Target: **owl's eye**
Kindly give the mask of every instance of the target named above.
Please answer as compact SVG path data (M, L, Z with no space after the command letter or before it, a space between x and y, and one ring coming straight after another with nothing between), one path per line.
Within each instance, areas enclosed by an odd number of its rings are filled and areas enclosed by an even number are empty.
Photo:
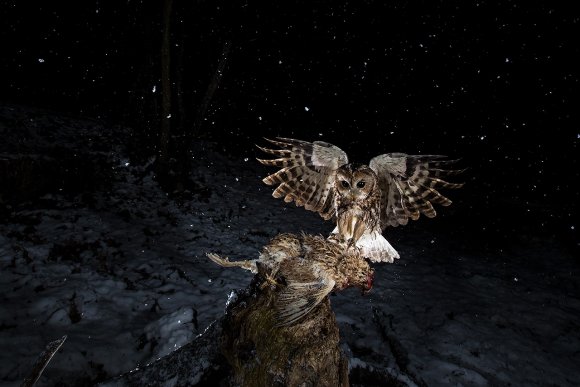
M356 188L363 188L365 185L366 184L365 181L362 180L358 182L356 186L358 187Z
M347 188L349 188L350 185L349 184L346 180L341 180L341 183L342 187Z

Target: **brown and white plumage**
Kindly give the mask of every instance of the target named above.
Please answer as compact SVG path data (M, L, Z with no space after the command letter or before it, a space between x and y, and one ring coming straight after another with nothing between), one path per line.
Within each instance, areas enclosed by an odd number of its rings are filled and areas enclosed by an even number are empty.
M452 202L439 192L439 188L458 188L463 185L450 183L443 179L463 171L446 169L449 164L455 162L438 155L409 155L402 153L389 153L374 157L367 166L349 163L346 153L334 145L322 141L309 142L284 138L269 141L281 149L259 148L263 151L278 157L270 160L257 159L263 164L280 168L277 172L263 179L265 184L277 186L273 193L276 198L283 197L285 202L295 202L297 206L303 206L308 210L318 212L324 219L337 218L337 227L335 232L361 249L364 256L374 261L391 262L400 256L382 235L382 231L387 227L407 224L409 219L416 220L422 214L432 219L436 214L433 204L448 206ZM362 187L356 187L360 182L364 183Z
M262 180L269 185L279 185L272 194L276 198L283 197L285 202L295 201L297 206L303 206L308 210L317 212L326 220L331 218L334 214L334 182L337 168L348 163L347 155L337 147L331 144L319 141L312 143L293 139L279 138L276 140L267 140L283 149L276 150L259 147L262 151L280 157L276 159L268 160L257 159L263 164L282 168L277 172Z
M381 191L381 224L383 229L388 226L406 225L409 219L417 220L422 214L429 218L436 217L436 212L432 204L448 206L453 202L438 191L442 188L453 189L462 187L463 184L450 183L443 179L463 172L463 170L453 170L444 168L457 160L447 160L443 155L409 155L402 153L390 153L377 156L370 160L369 167L377 174Z
M372 287L373 271L357 250L347 249L343 241L332 237L326 239L320 236L287 234L280 234L274 238L262 250L258 259L241 261L230 261L215 254L207 254L211 260L223 267L240 267L262 275L265 287L270 284L275 287L277 292L276 313L278 321L277 326L289 325L298 321L318 305L330 292L344 289L348 287L355 286L367 292Z

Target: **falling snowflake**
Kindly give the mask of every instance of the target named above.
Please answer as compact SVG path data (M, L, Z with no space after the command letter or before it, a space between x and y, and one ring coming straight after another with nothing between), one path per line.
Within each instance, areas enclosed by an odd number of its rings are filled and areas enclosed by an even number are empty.
M305 106L304 109L307 113L310 109L309 107Z

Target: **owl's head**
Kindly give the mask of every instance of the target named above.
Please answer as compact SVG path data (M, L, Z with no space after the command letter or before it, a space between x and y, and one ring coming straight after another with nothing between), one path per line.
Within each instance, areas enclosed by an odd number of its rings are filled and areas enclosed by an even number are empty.
M338 168L337 170L335 182L335 188L341 198L350 201L357 202L365 199L377 188L377 177L373 170L369 166L360 164L347 164Z

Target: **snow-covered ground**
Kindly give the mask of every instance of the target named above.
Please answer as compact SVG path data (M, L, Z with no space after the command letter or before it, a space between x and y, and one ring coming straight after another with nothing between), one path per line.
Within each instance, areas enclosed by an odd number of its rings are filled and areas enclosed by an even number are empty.
M110 128L98 122L56 116L34 109L0 106L0 163L26 154L38 160L56 148L97 161L111 169L107 181L88 192L76 192L65 185L0 213L0 383L7 386L19 385L46 344L67 334L68 338L39 381L38 386L88 385L153 361L192 340L223 313L229 292L244 287L252 280L248 271L219 268L204 256L210 251L236 258L254 258L267 240L280 232L328 233L333 227L314 214L270 197L271 189L260 182L268 170L255 161L256 152L250 148L245 156L229 156L215 143L196 144L194 179L199 185L195 192L172 199L154 181L150 163L135 165L117 139L122 128ZM371 369L375 384L382 374L397 378L403 385L580 386L580 285L576 257L550 240L532 239L526 244L495 252L458 243L461 232L433 234L422 229L419 223L386 234L403 258L392 264L375 265L375 288L366 296L353 289L333 295L331 300L339 322L345 350L352 366Z

